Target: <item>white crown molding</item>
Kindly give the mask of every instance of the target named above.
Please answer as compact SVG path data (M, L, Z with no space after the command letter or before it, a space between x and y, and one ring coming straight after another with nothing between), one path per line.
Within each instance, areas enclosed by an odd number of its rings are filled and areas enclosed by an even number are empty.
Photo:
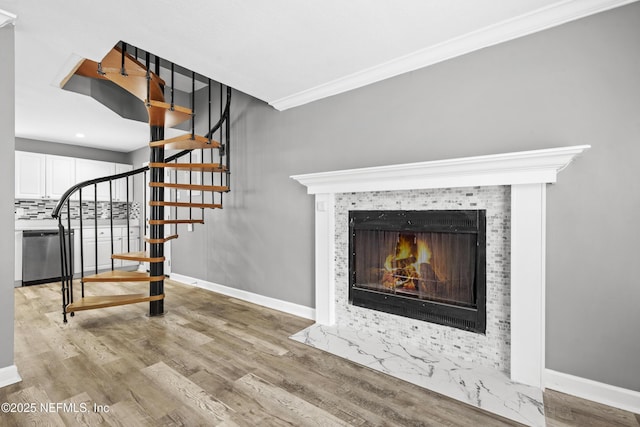
M275 108L281 111L371 84L392 77L431 65L484 48L560 25L581 18L631 3L638 0L564 0L551 5L511 19L477 30L389 61L297 93L268 102Z
M17 19L17 15L14 14L9 12L2 9L0 9L0 28L10 24L13 25Z
M589 145L574 146L491 155L432 161L307 174L290 176L295 180L306 186L309 194L379 191L476 186L524 184L541 183L554 183L558 172L565 168L575 157L590 147Z

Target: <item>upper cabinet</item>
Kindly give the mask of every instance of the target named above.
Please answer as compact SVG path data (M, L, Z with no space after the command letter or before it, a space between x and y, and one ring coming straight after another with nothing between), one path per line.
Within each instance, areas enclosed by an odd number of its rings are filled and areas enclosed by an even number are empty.
M65 192L75 184L85 181L129 171L134 168L130 165L68 157L16 151L15 156L15 199L52 199L59 200ZM95 197L95 186L86 187L82 191L82 200L90 202L96 199L100 201L108 201L113 194L113 201L127 201L127 191L126 180L122 179L110 184L106 182L97 184L97 197ZM133 179L129 178L129 200L133 200ZM72 199L78 200L77 193Z
M47 198L60 199L68 189L76 183L75 178L75 159L68 157L48 155L45 155L45 170L46 179L45 186Z
M128 190L127 187L127 178L117 180L115 183L115 192L114 201L127 201L127 197L129 201L133 200L133 188L134 178L132 175L128 180ZM134 166L126 164L115 164L115 173L117 174L132 171Z
M115 165L114 163L82 159L76 159L76 182L78 183L89 180L116 174L115 173ZM99 201L105 201L110 199L110 191L115 191L114 187L110 190L109 182L103 182L93 186L85 187L82 191L82 201L92 201L96 199ZM95 187L97 187L97 197L94 197Z
M45 156L38 153L21 152L15 151L15 198L34 199L46 198L45 177Z

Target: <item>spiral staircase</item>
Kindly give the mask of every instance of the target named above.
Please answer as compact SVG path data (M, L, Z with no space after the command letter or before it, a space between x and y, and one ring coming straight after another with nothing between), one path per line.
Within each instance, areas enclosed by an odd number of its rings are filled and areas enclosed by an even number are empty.
M178 237L178 226L204 224L205 209L222 209L223 195L230 190L230 117L231 89L135 47L119 42L100 62L84 59L70 76L99 80L101 84L115 85L130 94L133 100L146 106L150 131L150 154L148 166L127 172L77 183L63 195L52 214L58 221L60 243L62 306L63 320L79 311L145 302L149 302L149 316L164 314L164 251L166 242ZM143 251L117 252L111 239L111 269L98 269L98 243L87 245L87 236L97 239L99 228L110 227L112 237L114 224L125 221L127 230L138 225L132 207L137 203L130 190L132 182L141 180L144 186L142 203L145 232ZM130 294L100 295L99 284L108 282L128 282L140 287L140 293ZM125 219L119 219L114 213L114 187L126 188ZM206 119L198 121L201 128L206 121L208 132L201 136L196 133L196 104L205 104ZM186 125L191 128L182 135L165 139L165 128ZM144 267L135 271L114 268L123 261L138 263ZM107 201L98 199L99 188L108 187L109 196ZM190 82L190 92L177 88L177 79ZM174 101L177 96L189 100L190 106L179 105ZM98 218L99 208L107 212L107 218ZM92 295L85 295L85 286L92 286ZM74 294L74 286L80 286L80 295ZM213 116L217 112L217 123L212 126ZM74 240L72 230L79 238Z

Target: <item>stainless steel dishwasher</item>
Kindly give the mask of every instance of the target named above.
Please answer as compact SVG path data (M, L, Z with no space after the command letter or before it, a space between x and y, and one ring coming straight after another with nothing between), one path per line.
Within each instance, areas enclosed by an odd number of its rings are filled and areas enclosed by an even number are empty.
M22 267L22 281L23 286L59 281L61 276L60 243L58 230L23 230ZM73 260L73 244L67 248L67 253ZM70 242L73 242L74 231L70 230L71 236Z

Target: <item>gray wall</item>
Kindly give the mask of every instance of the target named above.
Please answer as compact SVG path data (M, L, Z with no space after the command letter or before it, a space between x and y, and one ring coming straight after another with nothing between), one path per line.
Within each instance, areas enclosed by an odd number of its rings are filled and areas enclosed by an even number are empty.
M0 168L4 170L3 177L0 181L0 200L11 201L14 197L14 124L15 120L14 65L15 61L14 38L14 28L11 24L0 29L0 162ZM14 277L14 242L12 237L14 233L13 203L3 203L0 212L0 225L2 238L0 241L0 369L12 365L14 361L14 293L13 287Z
M638 177L640 159L640 3L636 3L493 47L353 91L280 113L238 92L234 101L232 192L226 198L225 210L208 212L207 224L191 234L183 230L174 245L172 271L307 306L314 306L313 261L313 201L303 187L289 178L292 174L584 144L593 147L559 175L559 183L548 187L547 310L547 368L630 389L640 391L640 309L640 288L636 270L640 232L640 181Z
M127 153L113 151L52 142L36 140L19 137L15 139L15 150L22 151L64 156L86 159L129 164L131 163L131 155Z

